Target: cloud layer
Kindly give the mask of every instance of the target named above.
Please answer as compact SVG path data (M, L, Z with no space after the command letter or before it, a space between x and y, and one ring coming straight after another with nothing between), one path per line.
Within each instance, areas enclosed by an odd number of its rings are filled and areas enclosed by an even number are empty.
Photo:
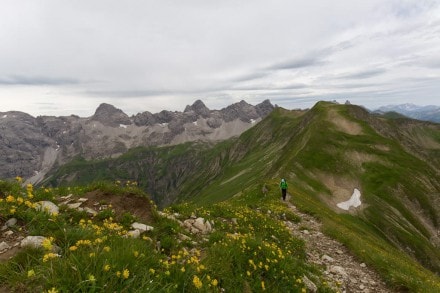
M440 6L437 1L424 0L314 1L249 1L204 1L200 0L178 1L130 1L102 0L84 1L50 0L30 2L7 0L2 2L0 14L0 111L21 110L36 115L46 114L63 115L74 113L84 116L91 115L100 102L112 103L131 115L141 111L181 110L196 99L202 99L211 108L220 108L242 99L255 104L267 98L275 103L288 108L310 107L319 99L331 100L335 99L374 107L386 104L409 102L421 104L440 104Z

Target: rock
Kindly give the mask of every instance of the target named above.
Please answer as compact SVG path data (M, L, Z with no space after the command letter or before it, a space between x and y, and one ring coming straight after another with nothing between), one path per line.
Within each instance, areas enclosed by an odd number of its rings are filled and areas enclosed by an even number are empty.
M130 226L134 229L135 229L139 230L142 233L148 231L153 231L154 229L154 227L146 225L147 224L137 223L139 222L135 222Z
M17 223L17 219L15 218L11 218L5 222L5 226L9 228L15 226Z
M193 212L190 217L192 219L197 219L197 217L194 212Z
M140 231L141 233L147 231L147 225L141 223L135 222L131 224L131 227L134 229L136 229Z
M0 252L4 250L6 250L10 248L9 244L7 244L7 243L3 241L3 242L0 243Z
M365 288L365 287L362 283L359 287L360 290L364 290Z
M10 230L7 231L3 233L3 236L6 237L10 236L14 234L14 232Z
M27 236L20 242L20 246L24 248L25 247L39 248L42 247L42 244L45 239L47 239L46 237L40 236ZM52 244L52 248L51 251L55 253L59 253L61 252L61 248L58 246L54 244Z
M87 207L85 207L84 210L85 211L90 215L93 216L95 216L99 213L94 210L94 209Z
M192 225L193 225L194 221L193 219L188 219L183 222L184 227L188 228L186 229L191 229Z
M360 266L360 267L365 268L366 266L366 264L365 263L361 263Z
M42 247L42 244L46 237L40 236L27 236L21 241L20 246L23 247L27 247L38 248Z
M135 238L139 238L141 233L138 229L134 230L131 230L127 232L126 236L128 237Z
M330 267L330 271L332 274L336 274L341 276L345 278L347 277L347 273L346 273L345 269L339 266L332 266Z
M320 258L324 261L329 262L333 262L334 260L333 258L327 255L324 255Z
M211 221L206 221L205 224L206 232L211 232L212 230L212 226L210 222Z
M189 241L192 239L188 236L180 233L178 234L178 238L182 241Z
M195 227L193 226L191 226L190 231L191 233L196 234L200 233L201 231Z
M343 251L339 250L336 251L337 254L342 255L343 253Z
M71 209L76 209L80 207L82 203L80 202L78 203L67 204L67 207Z
M86 202L87 200L88 202L88 198L79 198L78 201L82 203Z
M304 275L302 279L305 286L307 287L309 293L310 292L317 292L317 287L308 277Z
M200 217L198 218L197 218L193 224L193 226L203 232L205 232L206 228L205 227L205 219Z
M302 233L306 235L309 235L311 233L307 230L302 230Z
M71 198L73 195L74 194L70 194L66 196L61 196L60 199L66 200Z
M43 211L48 213L51 214L57 214L59 213L59 209L57 205L50 201L39 201L41 202L37 202L36 205L35 209L39 211Z

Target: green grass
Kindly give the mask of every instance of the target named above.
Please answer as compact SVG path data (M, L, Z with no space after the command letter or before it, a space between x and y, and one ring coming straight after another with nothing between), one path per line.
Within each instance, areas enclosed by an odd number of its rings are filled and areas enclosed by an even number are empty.
M184 204L171 207L165 212L171 215L178 211L177 217L182 220L189 218L192 213L212 221L216 231L208 235L194 235L183 229L177 221L161 216L154 210L153 230L137 239L126 237L126 225L122 222L116 222L108 215L92 217L77 211L62 209L59 214L52 215L33 209L33 203L39 200L52 200L60 194L82 192L98 187L102 190L110 190L114 183L56 189L43 188L35 189L30 186L23 189L16 183L8 183L5 190L8 196L1 199L0 214L18 218L21 231L29 234L47 237L44 247L37 249L25 249L8 262L0 264L0 284L16 292L203 292L237 291L303 292L304 286L302 279L305 275L316 283L320 292L333 292L322 279L320 271L305 262L304 242L292 237L280 220L285 219L298 222L299 218L287 210L272 189L266 197L261 197L259 185L243 190L243 195L228 202L205 206ZM114 189L122 195L130 192L131 186ZM190 237L192 241L177 241L181 233ZM134 221L128 214L123 221ZM53 252L55 246L60 247Z

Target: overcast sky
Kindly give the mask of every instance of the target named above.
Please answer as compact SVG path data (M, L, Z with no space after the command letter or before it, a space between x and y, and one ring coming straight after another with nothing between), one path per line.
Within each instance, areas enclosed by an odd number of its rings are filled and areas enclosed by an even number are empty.
M156 112L164 109L182 111L186 105L201 98L210 109L219 109L242 99L255 105L268 98L273 103L290 109L310 107L318 100L349 100L353 103L373 108L389 104L407 103L440 105L440 1L420 0L345 0L341 1L317 0L304 1L282 0L196 0L116 1L76 0L30 1L0 0L0 112L19 110L35 115L63 115L76 114L84 117L92 115L99 104L105 102L114 105L130 115L145 111Z

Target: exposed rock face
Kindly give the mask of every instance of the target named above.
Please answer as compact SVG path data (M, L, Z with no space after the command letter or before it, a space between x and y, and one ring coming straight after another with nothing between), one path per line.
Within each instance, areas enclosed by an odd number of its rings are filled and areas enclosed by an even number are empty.
M103 125L108 126L117 127L121 125L128 125L132 123L127 115L121 110L116 108L112 105L104 103L100 105L99 106L95 113L91 118L91 120L101 122Z
M59 117L49 116L40 116L36 118L21 112L0 112L0 178L12 178L16 176L24 177L30 182L35 183L41 181L47 173L55 166L59 166L77 156L87 159L98 159L119 156L131 148L139 146L155 146L172 145L192 141L217 141L239 135L272 111L273 105L267 100L258 105L254 106L242 101L220 110L209 110L202 101L198 100L191 105L188 105L183 112L162 111L155 114L145 112L129 117L123 111L108 104L101 104L96 110L94 115L88 118L81 118L75 115Z

